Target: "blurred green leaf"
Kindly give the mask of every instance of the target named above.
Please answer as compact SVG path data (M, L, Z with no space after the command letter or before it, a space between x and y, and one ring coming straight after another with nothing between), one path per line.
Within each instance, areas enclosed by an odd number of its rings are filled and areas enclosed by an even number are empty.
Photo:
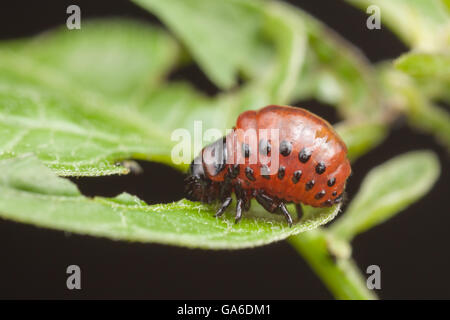
M385 94L387 103L391 104L393 110L396 109L404 113L407 117L410 125L432 134L450 150L450 114L445 110L430 100L433 94L435 99L440 96L444 99L446 98L440 95L446 90L447 86L443 85L443 81L433 81L433 78L429 78L431 81L419 82L414 78L408 76L404 73L400 72L395 69L384 66L380 68L380 74L381 82L385 84ZM432 90L424 84L435 87ZM447 91L448 98L450 98Z
M170 137L140 119L135 113L117 113L105 107L93 105L82 99L77 100L40 87L15 83L11 84L6 80L0 78L0 133L2 137L0 144L0 158L9 158L32 152L60 175L102 175L118 173L126 173L126 168L114 165L115 161L132 157L149 160L160 157L166 157L166 162L170 163L169 157L172 144Z
M83 22L83 27L79 30L69 30L64 26L25 41L21 41L19 45L13 45L9 42L3 43L0 48L29 59L39 66L40 70L29 70L27 65L18 64L13 66L16 72L22 71L27 77L34 78L37 83L45 82L47 78L51 78L53 73L61 74L69 82L65 91L70 91L74 88L81 89L94 93L99 94L115 103L130 104L135 99L155 87L175 64L178 58L178 46L170 36L160 29L148 24L131 20L119 19L102 19ZM64 87L64 81L56 79L54 86Z
M26 156L18 158L0 161L0 216L5 218L38 226L78 233L130 241L150 242L208 249L234 249L258 246L281 240L291 235L313 229L333 219L339 210L339 207L320 209L306 208L305 216L290 229L282 216L268 214L257 206L244 215L240 223L235 225L232 212L226 213L223 218L213 218L214 208L209 206L184 200L168 204L147 205L142 200L125 193L113 198L94 197L88 198L81 195L74 184L63 178L59 178L34 157Z
M425 100L421 101L420 100L414 103L410 103L409 107L410 107L407 115L410 123L414 126L422 130L433 133L440 142L447 146L447 149L450 150L450 114L442 108L430 103Z
M367 121L365 122L344 122L337 125L336 130L347 145L349 159L353 161L375 147L386 138L388 131L387 125L379 122L371 122Z
M375 300L376 296L373 291L368 289L366 284L366 280L361 274L355 262L349 258L342 259L338 257L333 257L330 253L330 247L329 235L322 228L318 228L309 232L290 237L288 240L296 250L300 252L307 262L337 299L350 300Z
M396 157L377 167L371 170L364 180L358 193L353 199L345 213L331 228L332 232L342 238L348 240L352 239L355 235L371 228L383 222L404 209L425 195L432 187L438 178L440 173L440 168L439 161L434 153L426 151L416 151L407 153Z
M0 143L0 158L8 158L32 152L60 175L90 175L94 176L128 172L124 167L116 165L116 161L133 157L138 159L155 160L173 165L170 156L171 149L175 142L171 140L170 131L157 125L150 112L145 118L138 106L153 90L175 61L177 46L164 32L145 24L113 19L83 23L83 32L60 29L25 41L3 43L0 47L0 131L3 137ZM167 111L163 102L153 108Z
M442 0L442 2L447 9L447 10L450 14L450 0Z
M434 81L441 80L441 81L445 80L450 82L450 54L440 54L418 53L408 53L395 60L395 67L400 70L414 77L426 77L433 78Z
M177 0L160 1L152 0L135 0L135 2L154 13L164 21L186 46L194 58L211 80L223 89L228 89L235 85L240 74L250 81L250 85L245 87L241 95L246 103L245 109L252 108L258 108L262 105L273 103L282 104L288 103L295 84L296 77L302 65L305 51L305 29L300 18L292 13L290 8L283 3L254 0L227 0L223 1L193 0L189 1ZM243 110L242 105L237 107L239 112Z
M275 62L271 68L269 62L264 62L259 68L265 70L266 76L257 75L256 79L257 83L256 92L268 92L268 100L266 104L286 104L291 101L297 77L304 63L304 58L307 47L306 28L301 19L291 9L291 8L283 3L270 2L265 6L266 22L264 29L266 34L274 41L276 54L274 58Z
M341 114L346 117L369 118L376 118L383 110L383 106L380 102L379 94L374 72L371 65L358 49L313 17L296 8L291 8L305 24L308 36L308 49L304 66L297 80L294 96L295 100L315 98L326 103L337 106Z
M442 0L348 0L346 1L360 8L366 12L367 8L372 5L376 5L380 8L381 16L381 22L390 28L407 44L412 48L436 52L449 49L450 43L449 13L446 9Z
M186 46L195 59L211 79L221 88L227 89L236 84L238 72L249 68L263 43L259 39L263 23L263 15L260 7L263 2L248 0L230 0L220 1L198 0L168 0L164 1L152 0L134 0L134 2L157 15L179 38Z

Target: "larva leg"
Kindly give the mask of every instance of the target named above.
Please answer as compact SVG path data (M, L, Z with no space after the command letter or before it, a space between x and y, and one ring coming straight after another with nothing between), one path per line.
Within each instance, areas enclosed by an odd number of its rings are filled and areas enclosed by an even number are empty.
M293 223L292 218L289 212L286 207L285 203L283 202L281 202L278 207L282 214L284 215L289 226L290 227L292 227Z
M280 213L284 215L288 224L291 227L293 223L292 218L286 207L285 203L282 201L278 199L271 198L271 197L265 194L260 192L255 194L255 197L258 203L260 203L268 212L276 214L276 213Z
M241 199L237 200L236 210L235 223L238 223L241 219L242 217L242 213L243 201L244 200Z
M259 204L264 207L264 209L271 213L276 213L277 207L278 207L278 203L276 203L274 199L270 197L263 193L256 193L255 196L255 198Z
M230 197L226 197L228 198L225 198L221 205L221 206L218 210L215 215L215 217L220 217L225 211L228 208L232 201L232 198Z
M303 210L301 206L301 204L295 204L296 209L298 217L297 219L300 220L302 218L303 214Z

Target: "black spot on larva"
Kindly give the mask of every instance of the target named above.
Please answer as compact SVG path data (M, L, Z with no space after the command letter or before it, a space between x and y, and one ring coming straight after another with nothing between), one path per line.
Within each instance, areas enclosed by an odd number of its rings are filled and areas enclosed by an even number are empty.
M316 169L316 173L321 174L325 172L326 168L325 163L321 161L316 165L315 171Z
M283 140L280 144L280 154L281 154L286 157L287 156L291 153L292 149L292 145L289 141Z
M305 186L306 191L308 191L312 189L315 184L315 180L311 180L307 182Z
M335 191L333 191L332 196L336 196L337 194L337 192Z
M326 193L326 191L324 190L322 190L315 195L315 199L320 199L324 197Z
M336 198L334 199L334 203L336 203L336 204L341 202L343 199L343 194L341 194Z
M298 182L300 179L302 175L302 171L300 170L298 170L294 172L293 175L292 180L294 184Z
M255 179L253 169L249 167L246 167L245 170L245 174L248 179L252 181L253 181L257 180Z
M327 185L330 187L331 187L335 184L336 180L336 178L334 177L332 178L327 181Z
M284 166L280 166L278 172L278 177L279 179L283 179L285 175L285 168Z
M261 155L265 155L266 156L270 154L271 150L271 145L269 141L262 139L261 138L259 145L259 151Z
M324 202L323 201L323 205L328 206L330 206L334 203L329 199L327 200Z
M305 163L310 159L311 155L311 151L309 149L305 148L303 148L299 153L299 158L300 162Z
M247 144L243 143L242 145L242 149L245 157L248 158L250 155L250 146Z
M268 165L262 165L260 171L262 177L266 179L270 179L270 174L269 176L270 171L268 167L266 166Z
M228 173L231 179L232 178L236 178L238 175L240 171L240 167L239 164L235 164L233 165L228 167Z

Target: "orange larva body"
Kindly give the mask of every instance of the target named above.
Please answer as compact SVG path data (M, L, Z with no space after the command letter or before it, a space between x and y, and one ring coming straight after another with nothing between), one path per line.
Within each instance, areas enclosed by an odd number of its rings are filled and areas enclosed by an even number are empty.
M218 161L217 142L204 148L203 153L202 168L207 179L211 181L209 188L212 193L217 192L212 197L224 201L224 196L219 193L229 194L229 190L236 192L242 200L244 210L249 207L249 199L254 197L271 212L280 212L286 215L284 203L292 202L297 204L301 203L317 207L330 206L341 201L346 181L351 172L346 146L328 122L304 109L284 106L269 106L257 111L246 111L239 116L235 128L224 140L222 158ZM254 131L257 141L249 139L246 133Z

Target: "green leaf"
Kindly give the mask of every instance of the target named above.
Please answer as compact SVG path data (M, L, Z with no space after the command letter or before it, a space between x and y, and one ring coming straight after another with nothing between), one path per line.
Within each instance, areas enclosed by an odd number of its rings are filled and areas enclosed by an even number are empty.
M258 92L269 91L269 100L267 104L284 104L289 103L292 99L294 89L298 74L303 66L307 43L306 28L301 18L293 11L291 7L283 3L271 2L266 6L265 10L267 18L265 29L269 37L275 40L276 54L274 70L264 79L262 87L257 89ZM267 69L268 64L264 62L263 69Z
M335 239L331 240L328 234L323 229L319 228L312 231L295 236L288 239L292 245L305 259L311 267L337 299L348 300L373 300L377 298L373 291L368 289L366 284L366 280L359 270L352 258L347 258L333 257L330 253L330 249L331 241L336 241Z
M185 45L196 60L211 79L221 88L228 89L236 84L238 72L246 69L253 64L252 60L258 52L258 48L263 44L258 39L263 23L263 16L259 6L263 2L246 0L242 1L238 0L215 1L203 0L192 0L188 1L178 0L168 0L164 1L152 0L133 0L139 5L155 14L167 24Z
M298 76L294 96L294 100L300 100L314 98L329 104L336 105L341 114L346 117L369 118L375 117L383 110L373 69L365 56L360 53L358 49L313 17L296 8L291 8L305 24L308 36L308 48L303 69Z
M280 104L288 103L295 84L296 77L302 65L305 51L305 28L300 18L292 13L291 8L282 3L254 0L230 0L220 1L198 0L185 1L179 0L158 1L152 0L135 0L135 2L152 12L161 18L186 46L193 57L213 82L223 89L228 89L236 84L238 75L242 74L250 82L240 94L244 102L237 106L239 112L243 107L248 108L258 108L262 105L275 103Z
M126 173L127 169L115 164L122 159L132 158L161 161L171 165L170 152L175 142L170 140L170 131L161 129L153 120L151 114L144 118L136 106L153 89L175 59L176 47L173 41L162 31L141 23L119 20L104 20L83 23L83 32L60 29L27 41L15 42L11 47L7 41L0 48L0 131L3 138L0 143L0 158L8 158L31 152L60 175L101 175Z
M68 79L70 89L79 88L100 94L116 103L124 103L128 104L142 94L155 87L175 64L178 58L178 47L174 40L166 33L160 29L147 24L131 20L119 19L102 19L83 22L83 27L79 30L69 30L64 26L15 45L11 46L9 42L4 43L0 48L12 51L16 55L29 58L42 70L37 74L33 74L33 70L28 70L21 66L13 66L17 68L24 68L24 74L31 78L35 77L37 83L57 72ZM61 83L57 80L56 85L62 86L65 82Z
M450 115L447 111L430 101L429 90L421 83L403 73L391 68L380 68L381 82L385 83L387 99L392 106L405 114L408 118L409 124L421 130L431 133L450 150ZM439 95L445 91L445 86L441 87L442 82L432 80L431 77L429 85L433 86L436 92L431 95Z
M440 51L448 49L450 42L450 38L448 26L449 18L449 14L441 0L347 0L347 2L356 6L366 12L367 8L372 5L376 5L380 8L381 18L381 22L390 28L407 44L412 48L430 51Z
M449 13L450 13L450 0L442 0L442 2L446 8Z
M133 157L150 160L169 157L172 143L169 137L133 112L119 113L106 105L94 104L86 99L70 97L41 87L2 79L5 74L1 74L0 79L0 133L2 137L0 144L0 158L9 158L32 152L60 175L101 175L128 172L123 167L114 165L117 160Z
M410 124L420 129L435 135L438 141L442 143L450 150L450 114L442 108L435 105L424 100L416 100L416 102L412 102L409 106L408 114L407 114Z
M375 147L386 138L388 131L387 125L379 122L371 122L367 121L365 122L344 122L337 125L336 130L347 145L349 159L353 161Z
M357 234L367 230L383 222L404 209L425 195L433 186L440 174L440 167L439 162L434 153L426 151L415 151L398 156L375 168L370 171L364 180L358 193L354 198L343 216L332 226L331 231L343 239L349 240Z
M171 140L171 133L178 128L186 128L193 134L194 120L202 121L204 129L215 128L222 130L232 127L238 114L250 107L258 108L276 100L285 101L292 90L296 73L301 68L303 44L301 23L294 21L275 7L267 19L267 25L278 39L275 45L277 54L268 60L275 59L272 67L265 65L266 76L261 75L252 85L228 94L221 94L213 99L203 96L187 85L178 83L159 84L159 80L176 60L176 47L171 39L161 31L143 24L120 20L85 22L81 33L63 28L31 40L4 44L0 53L0 87L3 83L4 102L0 99L0 118L5 125L3 132L7 138L0 148L0 158L11 157L32 151L48 165L62 175L99 175L127 172L124 168L115 165L115 161L130 158L161 161L170 165L174 165L170 159L172 148L176 142ZM6 105L10 103L20 105L23 110L13 110ZM254 60L255 56L250 54L246 59ZM56 122L57 126L53 125L46 127L49 122ZM109 49L106 58L104 48ZM270 28L276 25L280 28Z
M339 207L320 209L305 207L305 216L290 229L282 216L270 215L256 205L249 213L245 213L240 223L235 225L232 212L226 212L223 218L213 218L214 207L183 200L168 204L147 205L141 200L128 194L122 194L114 198L106 198L100 197L88 198L81 195L74 184L63 178L58 177L49 169L40 163L35 157L25 156L19 158L0 161L0 217L38 226L84 234L122 240L148 242L209 249L233 249L253 247L281 240L291 235L313 229L333 219L339 211Z
M400 70L409 74L414 77L427 77L432 78L436 81L437 80L446 80L450 82L450 54L440 54L418 53L408 53L395 60L395 67Z

